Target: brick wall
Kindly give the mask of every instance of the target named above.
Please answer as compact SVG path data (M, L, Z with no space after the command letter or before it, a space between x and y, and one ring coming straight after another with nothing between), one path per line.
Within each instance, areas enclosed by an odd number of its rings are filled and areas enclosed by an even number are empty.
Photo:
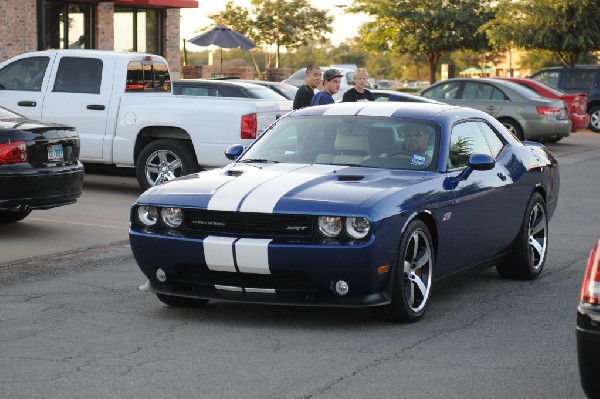
M37 50L37 37L36 8L36 0L0 0L0 62L22 53ZM27 14L22 10L28 10Z

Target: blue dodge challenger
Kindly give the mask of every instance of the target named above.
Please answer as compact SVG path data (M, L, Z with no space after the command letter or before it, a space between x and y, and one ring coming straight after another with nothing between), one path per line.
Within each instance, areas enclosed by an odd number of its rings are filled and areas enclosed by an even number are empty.
M311 107L295 111L280 119L246 149L236 144L227 149L226 156L234 162L222 168L189 175L152 188L141 195L131 210L130 241L133 254L147 281L140 289L155 293L162 302L172 306L202 305L211 300L310 306L337 306L370 307L378 318L394 322L416 322L425 314L434 287L470 272L494 266L503 278L535 279L544 267L548 245L548 222L556 208L560 181L557 161L542 144L519 141L491 116L473 109L442 104L360 102Z

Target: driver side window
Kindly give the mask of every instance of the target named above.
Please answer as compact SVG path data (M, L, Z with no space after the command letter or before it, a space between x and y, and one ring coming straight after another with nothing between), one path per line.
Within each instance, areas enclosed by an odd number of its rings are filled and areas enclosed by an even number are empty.
M455 125L452 129L447 169L462 168L468 166L468 160L470 155L476 153L487 154L492 155L490 148L477 122L466 122Z
M2 89L7 90L41 91L42 83L49 61L49 57L31 57L18 60L9 64L0 71L0 84Z

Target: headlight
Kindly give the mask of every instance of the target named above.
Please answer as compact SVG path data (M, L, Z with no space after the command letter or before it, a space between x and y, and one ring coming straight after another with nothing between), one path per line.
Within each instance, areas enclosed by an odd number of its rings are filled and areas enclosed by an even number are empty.
M156 207L148 206L139 206L137 209L137 215L138 219L143 225L148 226L153 226L157 223L158 212Z
M174 228L179 227L183 220L183 213L181 208L172 207L169 207L161 209L161 217L164 224L169 227Z
M346 230L349 236L355 239L361 239L365 237L369 234L370 228L370 224L369 220L363 217L348 217L346 220Z
M342 217L326 216L320 216L318 220L318 224L320 232L326 237L333 238L339 235L342 229Z

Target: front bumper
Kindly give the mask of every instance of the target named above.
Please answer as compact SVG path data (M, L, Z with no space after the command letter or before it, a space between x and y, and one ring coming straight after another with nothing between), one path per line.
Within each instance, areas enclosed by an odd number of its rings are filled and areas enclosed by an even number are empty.
M50 168L3 168L0 172L0 187L2 187L2 193L0 197L0 209L7 209L25 205L32 209L47 209L76 202L77 198L81 197L83 183L84 169L82 163L78 162L74 165L49 167Z
M583 304L578 307L577 320L577 345L578 359L581 382L584 391L588 397L600 397L600 380L598 377L600 374L600 306Z
M268 255L260 272L249 272L240 266L245 261L239 257L244 251L240 248L231 249L237 256L234 270L219 270L207 260L203 238L173 237L148 233L130 228L130 243L136 261L148 280L140 289L144 291L176 296L238 302L310 306L335 306L364 307L382 305L390 302L390 283L396 252L372 237L369 241L352 244L294 242L271 240L265 248ZM344 280L349 286L349 294L342 296L336 294L334 288L336 281ZM156 276L157 268L163 269L168 279L164 282L159 282ZM389 271L378 273L379 266L389 266ZM244 239L250 244L252 239Z

